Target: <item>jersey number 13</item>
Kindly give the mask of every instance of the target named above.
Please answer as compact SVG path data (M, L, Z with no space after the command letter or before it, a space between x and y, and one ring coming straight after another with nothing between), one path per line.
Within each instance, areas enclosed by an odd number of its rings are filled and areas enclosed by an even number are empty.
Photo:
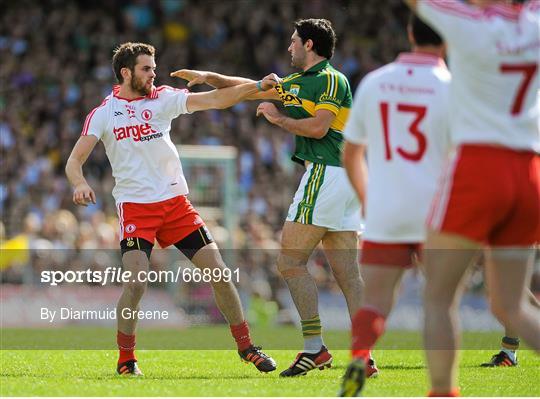
M396 109L397 112L402 113L409 113L413 114L414 118L408 127L408 133L414 137L416 141L416 151L410 151L406 150L401 147L398 147L394 150L404 159L413 162L417 162L421 160L425 153L427 146L427 137L418 127L426 115L427 107L425 106L398 103ZM385 158L387 161L391 161L393 157L389 134L389 113L391 112L389 103L385 102L379 103L382 122L385 147Z

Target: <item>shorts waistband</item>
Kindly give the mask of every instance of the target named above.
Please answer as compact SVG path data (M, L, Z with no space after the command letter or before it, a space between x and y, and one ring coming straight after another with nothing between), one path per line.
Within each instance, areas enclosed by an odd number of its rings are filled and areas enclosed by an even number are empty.
M521 155L519 154L527 155L540 156L540 154L531 149L521 149L506 147L501 145L495 144L485 144L481 143L475 144L461 144L457 147L459 151L473 151L476 153L495 153L493 152L501 153L512 154Z

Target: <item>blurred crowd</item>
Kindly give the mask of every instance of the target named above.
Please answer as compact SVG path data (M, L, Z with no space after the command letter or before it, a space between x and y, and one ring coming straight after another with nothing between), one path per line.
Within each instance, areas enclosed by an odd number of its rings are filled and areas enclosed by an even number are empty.
M254 0L205 1L185 0L104 0L100 1L20 0L4 4L0 18L0 207L2 214L0 233L4 240L22 235L50 248L118 248L116 210L111 193L114 183L103 146L98 145L84 167L84 173L99 199L95 206L77 208L71 203L72 191L64 175L64 166L88 112L110 93L114 78L110 62L113 49L125 41L143 41L153 44L157 51L157 83L185 88L185 82L169 78L170 71L182 68L206 70L258 79L271 72L283 76L292 72L288 49L295 19L324 16L334 24L338 41L332 64L346 75L354 88L366 73L394 59L398 52L408 49L405 27L408 11L400 0L313 0L309 1L279 0L258 1ZM232 145L238 149L239 223L235 236L237 248L244 250L255 248L278 249L281 226L303 170L289 160L294 142L293 136L255 117L255 102L240 104L228 110L203 112L179 117L173 122L172 139L176 144L199 144ZM255 255L244 256L247 274L264 282L279 280L274 274L272 255ZM333 281L325 271L325 261L315 258L312 270L323 288L335 289ZM260 287L261 293L270 292L267 287ZM261 270L261 261L270 264ZM198 87L193 90L208 90L208 87Z

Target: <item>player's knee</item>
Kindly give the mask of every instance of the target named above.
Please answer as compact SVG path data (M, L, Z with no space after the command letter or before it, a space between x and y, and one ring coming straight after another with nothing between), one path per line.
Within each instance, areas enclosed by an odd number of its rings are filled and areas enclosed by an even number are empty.
M306 275L308 274L307 268L305 264L302 260L297 254L290 251L282 250L278 258L277 265L278 271L284 279Z
M343 284L355 284L359 279L363 286L363 281L360 272L360 268L358 262L354 262L350 263L345 267L332 267L332 273L337 281Z
M132 300L140 300L144 294L146 290L147 284L145 281L139 281L135 280L124 284L124 290L127 294Z
M447 293L441 293L436 290L426 287L424 294L424 305L426 309L430 309L439 312L448 312L451 308L455 306L454 295Z
M278 270L284 280L287 280L299 277L309 277L310 275L306 267L304 266L296 267L280 268L278 265Z

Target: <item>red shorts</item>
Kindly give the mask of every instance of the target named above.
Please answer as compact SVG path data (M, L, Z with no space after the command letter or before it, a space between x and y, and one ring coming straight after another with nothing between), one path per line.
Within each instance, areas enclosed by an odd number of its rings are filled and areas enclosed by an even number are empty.
M495 246L529 246L540 241L540 156L532 152L514 150L502 147L482 145L464 145L459 148L455 158L449 168L444 173L427 222L431 230L459 235L474 241Z
M420 259L423 246L421 243L383 243L368 241L363 241L361 248L360 263L364 265L387 266L405 268L410 268L415 264L414 255L418 259Z
M146 240L153 244L156 238L162 248L167 247L181 240L205 224L196 210L195 210L186 196L178 196L167 200L153 203L138 203L126 202L117 204L117 208L120 225L120 241L125 239L138 237Z

